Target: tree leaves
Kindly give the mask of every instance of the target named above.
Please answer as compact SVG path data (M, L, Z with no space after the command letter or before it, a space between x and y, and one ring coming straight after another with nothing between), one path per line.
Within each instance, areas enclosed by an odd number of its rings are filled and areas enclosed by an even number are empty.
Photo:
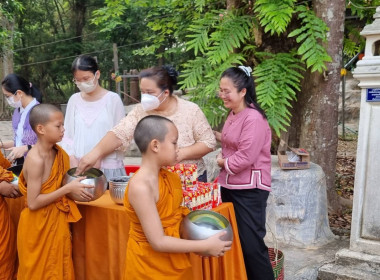
M298 14L298 16L301 20L301 27L292 31L287 37L296 37L296 41L300 44L297 51L298 55L300 55L302 61L306 62L307 68L311 68L311 72L317 71L321 73L327 69L325 63L332 61L326 50L322 45L322 44L326 42L326 35L328 28L323 20L317 17L313 11L309 10L306 6L301 5L296 7L296 11Z
M262 52L264 53L255 53L260 58L261 62L254 70L253 73L256 79L257 87L256 86L257 101L266 113L268 121L278 136L282 130L286 130L286 126L289 126L291 115L288 108L291 107L291 101L296 99L296 91L300 91L300 82L303 76L299 73L305 69L300 64L299 59L295 57L295 53L281 53L275 54Z
M258 13L258 17L262 26L264 27L264 32L269 32L272 36L275 32L278 35L285 31L291 19L294 12L294 4L297 0L256 0L254 11Z
M211 125L216 126L222 121L227 111L222 105L220 99L216 98L219 85L219 81L221 73L228 68L234 65L243 63L245 59L243 54L239 53L234 53L234 49L239 47L250 37L251 19L247 16L238 16L231 12L227 12L224 10L214 10L205 14L202 18L195 20L193 24L189 26L188 30L190 34L186 36L192 39L186 43L187 50L194 50L196 58L183 64L184 69L181 74L182 81L179 83L183 89L191 88L192 100L196 102L202 109Z

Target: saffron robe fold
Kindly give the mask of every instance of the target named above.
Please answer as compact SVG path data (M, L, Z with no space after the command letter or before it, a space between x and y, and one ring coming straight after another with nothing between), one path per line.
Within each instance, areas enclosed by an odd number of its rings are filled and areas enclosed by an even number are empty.
M17 261L16 238L16 231L10 216L9 209L4 197L0 195L0 280L10 280L15 279L16 265ZM13 179L12 172L5 169L11 166L10 165L9 161L5 159L2 153L0 151L0 182L5 181L10 183Z
M72 258L72 252L71 235L69 227L69 222L75 222L82 218L74 201L64 196L52 203L42 208L33 211L26 207L22 212L18 227L17 242L19 258L18 280L42 280L46 279L65 280L74 279L74 274ZM44 194L52 192L61 187L62 181L65 174L70 167L68 155L58 145L54 145L57 152L51 171L49 178L42 184L40 193ZM27 185L22 171L19 177L19 187L22 194L27 197Z
M193 279L193 277L189 254L183 253L167 253L154 251L147 240L145 236L140 222L133 208L129 202L127 190L124 199L124 203L130 222L130 228L129 237L127 245L126 266L124 277L125 280L144 279L163 279L167 280L188 279ZM187 208L180 206L182 201L182 189L180 179L177 174L161 169L159 175L159 199L156 204L158 213L159 214L165 235L179 238L179 230L180 224L184 216L190 212Z

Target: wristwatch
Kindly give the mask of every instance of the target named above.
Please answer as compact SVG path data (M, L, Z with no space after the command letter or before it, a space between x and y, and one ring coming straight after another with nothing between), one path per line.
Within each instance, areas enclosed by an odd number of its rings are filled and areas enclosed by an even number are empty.
M28 151L33 147L31 145L27 145Z

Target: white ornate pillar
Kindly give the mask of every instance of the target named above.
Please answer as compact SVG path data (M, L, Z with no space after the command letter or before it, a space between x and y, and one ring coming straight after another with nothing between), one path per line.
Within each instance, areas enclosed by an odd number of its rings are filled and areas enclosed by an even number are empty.
M354 78L360 81L359 86L362 90L361 95L361 100L359 130L354 191L354 200L351 231L350 249L354 251L364 252L370 254L380 255L380 7L378 7L374 16L375 20L371 25L367 25L360 34L366 38L365 53L363 59L357 63L357 67L354 72Z
M318 279L353 279L380 280L380 274L380 7L378 7L374 16L375 20L372 24L365 26L360 34L366 38L366 44L364 58L358 62L353 77L360 81L361 93L361 102L355 179L353 211L352 215L350 248L340 250L336 255L336 259L334 263L322 266L319 271Z

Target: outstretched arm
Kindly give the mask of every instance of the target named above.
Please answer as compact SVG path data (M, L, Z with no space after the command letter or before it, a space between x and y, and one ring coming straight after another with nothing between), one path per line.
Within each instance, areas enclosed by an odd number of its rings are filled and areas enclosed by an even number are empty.
M157 211L154 195L147 185L143 180L134 180L129 184L128 191L129 199L139 219L146 237L153 249L160 252L177 253L182 253L195 252L203 255L222 256L224 252L230 250L232 241L221 241L219 237L224 236L225 232L217 234L205 240L187 240L165 235L159 215Z
M10 140L11 141L6 141L2 143L0 141L0 148L7 149L15 146L14 143L14 141Z
M122 144L121 140L110 130L101 140L90 152L80 159L76 172L76 175L81 174L85 171L94 166L98 160L100 160L120 147Z
M78 165L76 175L80 174L92 167L100 160L122 146L126 148L132 140L133 136L134 130L138 122L141 118L135 107L130 113L119 122L112 130L107 133L93 149L80 160Z
M190 146L186 147L180 148L178 154L178 162L180 162L184 160L196 160L201 158L207 154L213 151L213 149L208 147L205 143L199 142L197 142Z

